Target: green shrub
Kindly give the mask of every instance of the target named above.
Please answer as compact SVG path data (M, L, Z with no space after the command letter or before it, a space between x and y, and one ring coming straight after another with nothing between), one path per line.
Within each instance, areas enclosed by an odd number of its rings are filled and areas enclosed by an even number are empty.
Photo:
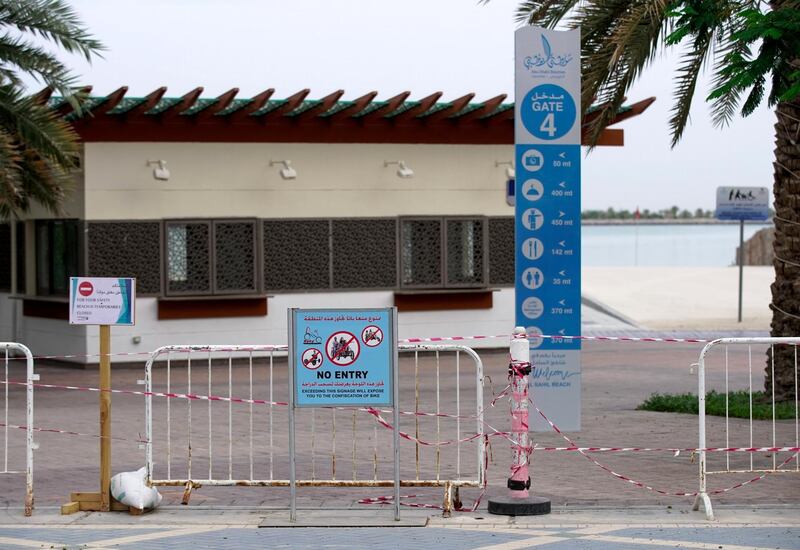
M655 393L638 406L636 410L645 410L661 412L671 412L693 414L698 414L699 410L697 395L692 393L676 394L663 394ZM734 418L750 418L750 399L746 390L728 392L728 416ZM754 392L752 396L752 419L767 420L772 419L772 407L769 397L763 392ZM726 405L725 394L711 391L706 394L706 415L725 416ZM775 403L775 419L794 419L796 414L794 401L788 401Z

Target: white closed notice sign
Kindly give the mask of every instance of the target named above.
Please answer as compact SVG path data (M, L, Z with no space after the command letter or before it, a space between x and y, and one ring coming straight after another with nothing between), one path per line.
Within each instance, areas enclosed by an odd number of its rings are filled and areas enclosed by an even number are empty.
M70 277L70 324L97 325L135 325L135 279L128 278Z

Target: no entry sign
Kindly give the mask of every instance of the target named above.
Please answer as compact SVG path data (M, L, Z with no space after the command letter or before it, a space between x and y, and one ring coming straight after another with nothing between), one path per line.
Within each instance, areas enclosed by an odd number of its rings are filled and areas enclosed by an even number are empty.
M395 312L393 308L381 309L310 310L302 309L290 309L290 366L293 374L292 389L295 407L357 406L393 406L393 380L397 347Z

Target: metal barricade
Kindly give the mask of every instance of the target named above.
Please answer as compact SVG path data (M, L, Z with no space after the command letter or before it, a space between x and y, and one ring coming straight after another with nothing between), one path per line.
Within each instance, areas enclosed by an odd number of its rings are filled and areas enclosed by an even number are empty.
M709 343L701 351L698 363L699 449L708 449L710 444L727 449L741 447L750 449L760 447L779 448L783 446L800 447L800 423L798 419L798 358L800 337L775 337L771 338L722 338ZM696 511L703 505L707 519L714 520L713 510L707 486L707 477L715 474L772 473L800 473L797 452L771 452L771 460L758 460L753 452L741 453L731 452L711 453L701 450L699 454L699 491L692 507ZM782 421L776 418L777 407L782 404L776 401L775 386L776 353L782 353L784 364L793 367L794 393L793 402L785 405L793 408L793 419ZM706 414L707 391L721 392L724 397L724 416L709 419ZM742 391L746 392L749 417L741 420L731 417L732 395L741 396ZM769 407L768 419L754 419L754 404L766 403ZM773 384L760 395L759 388L764 388L765 357ZM712 354L721 347L724 354ZM720 431L724 436L724 442L720 436Z
M25 453L25 460L26 492L24 510L25 516L31 516L34 504L33 483L33 452L36 446L33 440L34 394L34 382L39 378L34 372L33 358L29 349L22 344L6 342L0 344L4 359L3 377L3 427L3 443L2 466L1 474L23 474L21 470L8 469L10 462L15 462L15 452L9 450L10 435L18 432L21 427L26 432ZM11 355L15 352L21 354L25 357L25 378L24 389L25 411L24 415L15 413L16 405L21 400L13 388L18 388L19 378L12 374L22 362ZM24 422L24 426L19 425Z
M193 490L202 486L240 486L289 487L287 349L284 345L202 346L166 346L153 351L146 365L146 461L147 481L154 486L184 486L184 504ZM459 345L400 344L401 364L400 388L401 430L407 437L401 440L401 487L443 487L446 509L459 504L459 487L483 487L485 475L485 447L483 439L483 364L473 349ZM391 431L382 425L364 408L317 408L296 410L297 436L297 487L393 487ZM475 447L467 456L466 445ZM461 364L466 357L472 367Z

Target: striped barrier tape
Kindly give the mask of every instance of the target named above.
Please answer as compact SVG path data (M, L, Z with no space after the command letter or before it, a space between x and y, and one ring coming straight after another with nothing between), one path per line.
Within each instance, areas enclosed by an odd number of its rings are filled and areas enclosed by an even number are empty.
M561 340L606 341L663 343L708 343L714 340L699 338L649 337L617 336L561 335L551 335L530 333L527 338L537 338ZM415 337L398 340L398 343L434 343L500 339L508 339L512 336L508 334L499 334L497 335L478 335L435 337ZM100 357L106 355L111 357L138 356L149 356L153 352L116 352L118 353L100 354L38 355L33 357L34 360L45 360L76 359ZM190 350L172 351L176 354L201 351L224 352L256 352L285 351L289 348L284 344L276 344L270 350L241 348L233 349L217 349L209 350L207 346L197 346ZM9 360L21 360L25 357L9 357Z
M104 436L96 434L91 434L65 430L50 428L32 427L30 430L41 433L54 433L68 435L89 437L101 439L107 438L113 440L140 443L147 443L147 440L143 439L133 439L110 436ZM13 429L27 430L28 426L0 423L0 427L5 427Z
M669 452L674 454L700 452L745 452L749 453L770 452L800 452L800 447L787 446L777 447L723 447L687 448L609 447L580 447L572 445L563 447L542 447L536 445L524 449L529 452L588 452L607 453L630 452ZM287 402L196 394L189 394L170 392L154 392L112 389L104 390L95 387L34 383L33 387L99 392L107 392L120 394L211 401L280 406L288 406ZM515 444L509 432L499 430L484 422L490 432L476 433L459 440L450 440L438 443L422 440L401 431L400 437L424 446L443 446L472 441L482 436L493 437L503 437ZM379 423L388 429L394 429L392 425L384 419L381 413L393 412L388 409L336 407L323 407L328 409L347 410L356 410L373 415ZM457 415L445 413L432 413L412 411L401 411L400 415L460 419L473 419L478 415ZM508 394L510 386L506 386L493 400L488 406L494 407L499 399ZM15 381L0 381L0 385L5 384L26 386L27 382ZM73 434L69 432L62 432L74 435L92 435L90 434Z
M691 492L685 491L675 492L671 492L648 485L643 482L639 481L618 473L588 455L586 451L578 451L583 456L600 468L615 477L621 480L640 488L666 496L692 497L699 495L698 491ZM710 490L705 493L713 495L726 493L764 479L768 475L773 472L765 472L758 476L723 489ZM544 420L549 424L552 429L568 442L570 446L578 449L578 446L551 421L538 407L532 400L530 402ZM774 469L778 470L797 458L799 449L792 447L794 454L791 455ZM745 450L750 448L740 448Z

